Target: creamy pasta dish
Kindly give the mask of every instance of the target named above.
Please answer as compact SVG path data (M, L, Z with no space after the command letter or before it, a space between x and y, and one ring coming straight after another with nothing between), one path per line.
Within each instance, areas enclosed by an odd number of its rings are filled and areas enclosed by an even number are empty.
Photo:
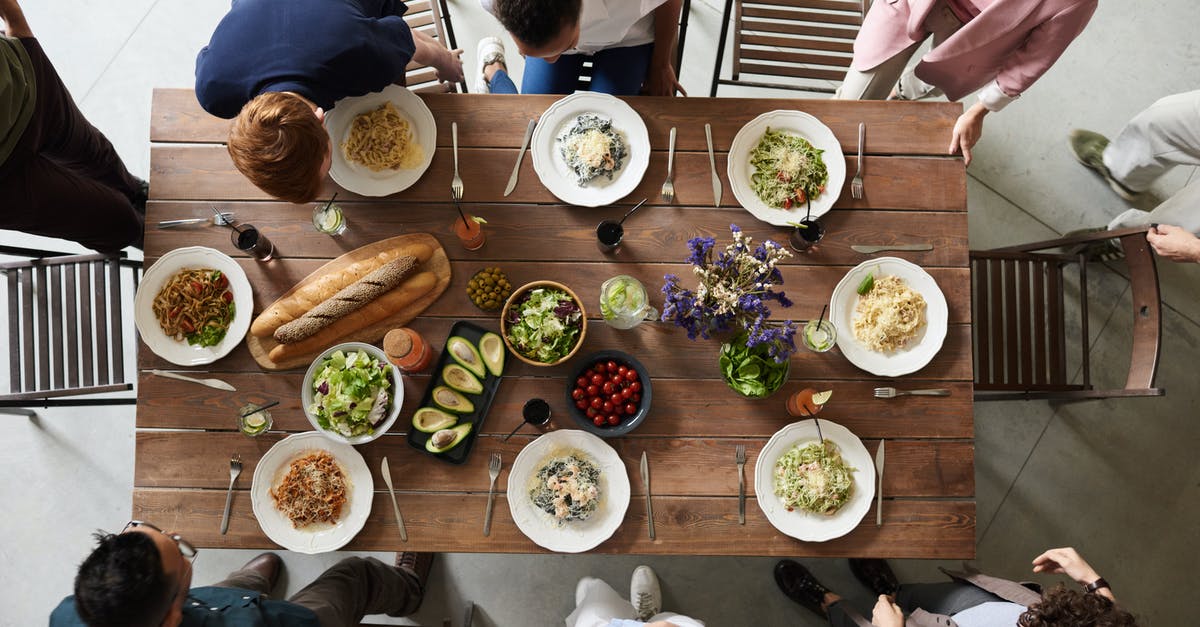
M390 101L376 109L359 115L352 119L350 133L341 146L346 160L365 166L373 172L419 167L424 158L424 153L415 136L411 124Z
M919 293L909 287L902 278L894 276L883 276L875 279L873 287L859 298L854 310L853 331L855 338L872 350L882 352L891 352L903 347L915 337L925 323L926 301Z

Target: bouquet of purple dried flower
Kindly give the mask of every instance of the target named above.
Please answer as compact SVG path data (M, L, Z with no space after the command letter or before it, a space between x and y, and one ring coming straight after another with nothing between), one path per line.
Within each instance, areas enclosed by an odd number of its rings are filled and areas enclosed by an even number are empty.
M767 240L751 249L751 238L731 223L733 242L714 254L715 240L709 236L689 239L690 254L687 258L700 282L694 291L681 287L679 276L667 274L662 290L666 297L661 320L673 322L686 330L689 339L710 338L710 333L735 330L747 331L747 347L766 344L769 354L776 362L785 362L796 349L794 338L798 326L791 320L772 320L768 302L775 301L785 308L793 305L783 292L773 290L784 281L776 264L792 255L773 240Z

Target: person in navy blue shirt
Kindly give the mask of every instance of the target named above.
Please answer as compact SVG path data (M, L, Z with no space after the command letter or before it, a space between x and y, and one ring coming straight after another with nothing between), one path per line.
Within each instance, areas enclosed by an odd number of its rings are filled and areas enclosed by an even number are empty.
M203 109L216 116L235 119L227 147L236 167L265 193L297 204L314 200L330 164L331 143L321 124L325 113L340 99L379 91L391 84L402 82L410 60L435 68L441 81L458 82L463 78L460 50L450 51L424 33L410 30L402 16L407 10L402 0L234 0L230 12L220 21L210 41L197 57L195 93Z

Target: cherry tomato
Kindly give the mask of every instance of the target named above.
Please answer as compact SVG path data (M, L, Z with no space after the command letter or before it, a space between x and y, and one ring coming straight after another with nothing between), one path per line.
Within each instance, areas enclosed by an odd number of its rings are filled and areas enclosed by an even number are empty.
M609 360L605 365L607 371L611 373L616 372L618 368L618 366L615 361Z
M620 393L623 400L629 400L633 394L632 390L628 388L624 388Z
M591 384L599 386L603 384L605 378L600 374L593 374L590 379Z
M202 284L196 281L191 281L190 284L193 290L197 295L203 292L204 288Z
M225 289L229 284L227 277L223 273L214 281L214 285L219 289Z
M633 394L630 400L635 403L639 403L641 399L641 397L640 393L637 393Z
M593 416L593 424L598 427L604 427L606 423L605 417L600 415Z
M572 399L578 401L583 399L586 395L585 390L577 387L572 392Z
M619 374L623 377L625 376L628 370L628 367L624 365L620 365L617 370L618 374Z
M614 412L615 405L610 401L605 401L602 405L601 410L606 414Z
M602 389L605 394L609 395L613 394L617 387L610 381L603 383Z
M630 382L636 382L638 379L638 375L636 371L632 369L627 371L625 376L626 380Z
M635 380L629 383L628 389L632 390L635 394L641 391L642 385L639 381Z
M587 386L586 391L586 395L593 397L598 395L601 389L596 385L592 384Z
M614 414L607 416L607 423L612 426L616 426L616 425L620 424L620 417Z
M603 405L603 401L598 397L596 397L591 399L590 406L598 411Z
M590 382L589 377L581 376L576 379L576 385L580 387L586 387Z
M587 400L576 400L575 405L579 410L584 410L589 408Z
M615 405L619 405L624 402L624 398L618 393L614 393L614 394L610 396L608 400L610 401Z
M632 403L628 403L624 405L624 410L627 415L633 415L637 413L637 406Z
M585 414L590 418L597 416L600 412L590 406L585 409Z

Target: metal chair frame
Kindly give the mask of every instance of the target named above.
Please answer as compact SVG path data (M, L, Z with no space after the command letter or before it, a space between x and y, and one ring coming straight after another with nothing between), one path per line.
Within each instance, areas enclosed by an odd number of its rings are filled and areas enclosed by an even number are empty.
M410 3L404 18L412 30L424 32L436 40L448 44L448 49L453 50L458 48L446 0L420 0ZM467 85L465 81L455 84L438 82L435 69L413 61L407 66L404 81L405 86L416 92L432 92L436 93L453 92L467 93Z

